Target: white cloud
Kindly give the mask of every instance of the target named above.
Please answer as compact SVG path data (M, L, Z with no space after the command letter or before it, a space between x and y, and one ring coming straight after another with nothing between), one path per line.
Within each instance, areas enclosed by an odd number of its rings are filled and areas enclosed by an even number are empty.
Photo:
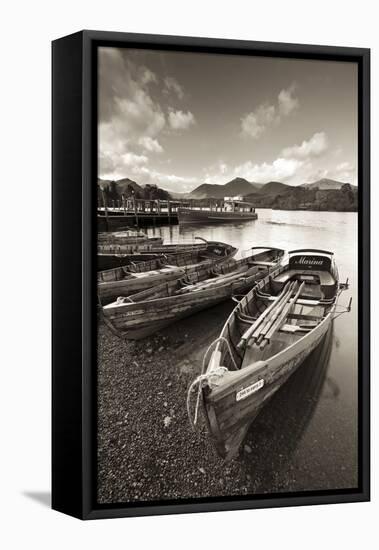
M221 164L217 170L211 170L206 174L205 181L208 183L214 183L219 184L237 177L241 177L251 182L264 183L275 180L276 181L286 182L297 173L303 164L302 160L292 159L288 159L279 157L272 162L255 163L248 161L235 167L227 172L221 170Z
M145 67L139 66L132 62L130 57L124 55L121 50L113 48L100 48L99 57L99 116L100 124L113 124L114 132L120 140L135 140L142 136L156 137L165 125L165 115L160 105L154 100L149 87L157 80L154 73Z
M275 117L275 106L271 105L260 105L256 111L249 113L241 119L241 123L242 131L243 135L249 136L253 138L257 138L265 131L266 127L270 125L274 121Z
M308 173L304 181L311 182L326 178L336 180L341 182L348 183L355 185L359 184L358 183L357 178L357 169L355 164L347 161L345 161L340 163L335 166L331 166L312 171Z
M155 73L146 67L142 66L139 70L139 74L141 82L145 85L148 84L152 82L157 83L158 79Z
M146 150L150 152L158 153L162 153L164 149L163 148L157 140L147 136L144 136L140 138L139 137L138 144Z
M198 182L198 179L191 177L180 176L175 174L171 174L163 173L147 166L143 165L135 165L132 170L133 175L139 178L139 182L146 184L148 183L153 184L157 184L165 189L178 192L184 192L192 189L196 183L197 186Z
M226 163L222 162L220 164L220 170L222 174L223 174L227 173L228 169L228 165Z
M315 169L312 164L312 159L315 158L319 159L328 149L328 140L325 132L314 133L309 140L304 140L300 145L296 145L283 149L272 162L255 163L250 160L233 167L228 167L223 160L218 163L210 166L205 172L206 175L205 180L209 183L223 183L237 177L242 177L251 182L264 183L271 181L278 181L286 183L302 183L307 180L308 175L315 173ZM346 163L341 163L338 167L340 172L347 171L349 168Z
M164 114L159 106L153 102L151 98L143 90L138 90L135 94L133 100L126 98L117 98L116 102L118 113L118 117L113 119L112 123L121 135L130 139L137 139L139 135L154 137L159 134L165 125L165 118Z
M169 76L164 78L164 85L163 92L167 94L174 93L181 101L184 97L184 91L182 87L179 83L174 77Z
M355 164L350 162L345 161L337 165L332 177L339 181L350 183L356 185L358 184L357 177L357 169Z
M184 98L185 94L183 88L175 78L168 76L164 78L160 77L147 67L139 63L139 58L122 49L104 47L99 49L99 124L98 128L99 144L98 172L100 177L116 179L130 175L141 176L141 183L153 182L153 178L163 182L177 179L178 184L186 182L179 176L162 174L149 168L150 156L164 152L161 142L161 136L167 130L179 131L188 129L196 123L194 115L191 111L177 110L165 103ZM160 84L166 99L157 91Z
M343 162L339 164L338 164L336 168L337 171L349 171L353 169L353 165L349 162Z
M154 100L150 87L156 85L157 77L150 69L136 64L121 50L114 48L100 48L99 53L99 155L98 170L101 178L107 174L120 175L120 171L125 164L125 159L132 158L124 155L135 155L134 149L142 146L138 140L145 138L152 140L145 142L145 149L151 151L154 147L157 152L160 146L157 137L166 126L166 117L159 103ZM137 157L133 157L138 162Z
M310 157L319 156L327 150L328 146L328 142L327 135L323 132L318 132L313 135L309 140L304 140L300 145L296 145L286 148L282 151L282 155L287 158L293 158L304 159Z
M248 136L256 139L264 133L269 126L280 123L281 119L288 116L299 107L299 101L293 94L295 88L294 84L287 89L281 90L278 96L277 103L271 105L266 103L259 106L254 110L244 115L241 119L241 132L243 136Z
M286 181L295 174L302 164L301 161L294 159L287 159L279 157L271 163L267 163L255 164L249 161L235 168L235 173L240 174L249 181L256 182L265 182L274 180L279 181Z
M121 155L122 163L126 166L133 166L138 165L145 164L148 162L148 158L144 155L139 155L129 152L128 152Z
M112 179L116 180L125 177L131 173L135 173L142 169L148 162L148 156L135 154L131 152L121 153L116 153L113 151L104 151L99 153L99 166L101 169L101 173L99 168L99 176L105 179Z
M295 87L293 84L290 88L281 90L278 97L278 104L279 112L281 116L287 116L293 112L299 106L299 102L298 98L294 97L293 94Z
M195 120L194 116L190 111L186 112L179 110L176 111L171 109L168 116L168 121L171 128L175 130L184 130L195 124Z

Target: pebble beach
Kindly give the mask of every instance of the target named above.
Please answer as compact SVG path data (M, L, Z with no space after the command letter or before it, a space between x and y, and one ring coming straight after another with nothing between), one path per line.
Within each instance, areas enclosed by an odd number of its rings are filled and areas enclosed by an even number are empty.
M201 371L203 355L210 342L218 336L224 320L234 305L226 303L175 324L152 336L141 341L128 341L117 337L100 321L98 327L98 503L103 504L237 496L325 489L350 486L355 477L355 463L344 463L343 469L337 456L333 457L333 430L329 435L323 423L320 432L314 430L305 450L302 449L302 441L314 414L326 376L325 361L321 366L316 363L321 351L317 349L263 410L255 421L238 455L227 464L218 456L208 435L204 418L200 413L197 431L193 430L188 420L186 405L187 390L192 381ZM330 456L329 472L323 466L326 456Z

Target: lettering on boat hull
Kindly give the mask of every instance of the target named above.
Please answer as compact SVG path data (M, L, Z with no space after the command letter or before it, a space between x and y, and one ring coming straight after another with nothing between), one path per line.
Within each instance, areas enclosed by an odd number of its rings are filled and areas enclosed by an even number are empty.
M264 385L264 381L262 378L253 384L242 389L236 393L236 401L240 401L246 398L252 394L260 390Z

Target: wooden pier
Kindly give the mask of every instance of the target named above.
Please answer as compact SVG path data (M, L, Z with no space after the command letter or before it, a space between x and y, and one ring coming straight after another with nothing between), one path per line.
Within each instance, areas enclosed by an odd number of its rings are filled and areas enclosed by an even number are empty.
M129 226L136 227L142 227L158 225L174 225L178 224L177 208L182 205L178 201L162 200L126 199L124 200L112 201L107 205L98 206L97 214L98 224L98 230L103 231L107 231Z
M141 199L137 199L133 198L123 198L119 200L111 200L106 203L105 198L98 201L97 213L98 231L110 231L126 227L140 227L166 225L178 225L178 208L185 207L197 207L202 208L217 207L217 201L189 199L177 200L165 200L157 199L151 200Z

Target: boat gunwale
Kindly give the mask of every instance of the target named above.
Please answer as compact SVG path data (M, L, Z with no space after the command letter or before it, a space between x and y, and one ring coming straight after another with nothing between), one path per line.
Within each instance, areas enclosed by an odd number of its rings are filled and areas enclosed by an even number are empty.
M309 333L306 333L297 340L287 347L281 350L267 359L258 360L237 370L230 370L224 375L229 377L230 383L238 383L238 379L242 379L250 375L253 375L255 370L259 371L261 369L269 370L271 365L273 369L272 363L280 358L280 356L299 346L303 343L304 339L314 335L316 331L323 332L317 329L323 328L326 322L330 322L332 319L330 318L334 311L335 303L326 316L321 319L317 326L312 329ZM223 388L221 384L220 386L215 386L207 396L206 399L210 401L221 399L229 388L225 387ZM290 361L295 359L300 352L287 359ZM209 373L213 368L221 366L217 364L205 372Z
M211 288L191 291L196 293L196 299L199 296L205 296L210 293L215 292L221 289L225 289L233 285L237 286L237 282L241 281L241 284L245 284L250 285L250 279L256 279L259 273L264 272L257 266L252 266L252 267L257 267L257 271L249 276L244 277L243 273L235 273L236 279L233 281L223 283L221 278L225 278L229 275L233 276L233 271L229 274L219 274L220 282L217 284L218 277L215 277L215 285ZM117 304L115 301L102 307L108 312L113 309L120 311L120 307L126 307L126 309L131 310L133 305L141 307L135 309L139 309L145 304L155 304L170 300L170 303L180 302L187 297L185 293L177 295L165 296L145 300L138 302L128 302ZM274 267L270 268L267 268L267 272L262 280L274 274L279 268L283 256L281 256ZM179 282L182 277L178 277L178 279L173 279L170 281L162 282L151 288L151 290L165 287L168 282ZM248 265L248 260L254 256L253 254L251 257L242 258L235 262L242 261L241 265ZM194 298L195 295L189 292L188 297ZM133 294L128 297L133 301ZM255 288L261 281L260 281L253 287ZM204 283L206 281L202 281L198 284ZM274 249L277 250L282 251L282 249ZM245 282L248 278L249 282ZM138 291L135 295L139 295Z
M268 283L271 274L267 274L267 278L263 279L248 292L235 307L228 317L219 336L226 338L233 347L235 351L235 347L228 337L228 327L233 318L234 318L237 311L243 313L241 310L245 301L246 304L250 301L260 288L264 287ZM274 359L276 360L280 355L292 347L303 341L304 338L307 338L313 334L335 310L337 303L338 294L337 291L335 296L328 312L312 330L302 336L297 340L287 347L265 360L264 361L270 361ZM209 360L208 366L205 372L209 373L214 369L222 365L216 362L212 362ZM228 370L228 373L232 374L244 371L252 366L257 362L252 363L251 365L247 365L242 368L242 361L239 370ZM279 267L279 274L288 269L288 264ZM219 341L214 351L219 351L223 341ZM339 284L337 280L335 284Z
M119 304L113 302L102 307L110 312L111 308L116 310L125 305L127 309L131 310L133 305L140 308L146 304L151 304L152 306L158 303L162 303L169 300L171 304L175 301L182 302L186 298L194 298L194 294L190 292L187 294L182 294L170 296L154 298L138 302L127 302ZM237 282L241 281L241 283L246 282L247 279L254 279L261 272L258 268L256 272L248 277L244 277L243 274L239 274L240 278L223 284L221 280L219 285L206 289L191 291L195 293L197 298L199 295L203 296L222 289L225 289L236 284ZM163 282L153 288L160 286L166 286L166 282ZM179 282L180 278L174 279L168 282ZM127 298L133 299L133 294ZM221 274L221 278L227 276ZM217 281L216 276L214 281Z

